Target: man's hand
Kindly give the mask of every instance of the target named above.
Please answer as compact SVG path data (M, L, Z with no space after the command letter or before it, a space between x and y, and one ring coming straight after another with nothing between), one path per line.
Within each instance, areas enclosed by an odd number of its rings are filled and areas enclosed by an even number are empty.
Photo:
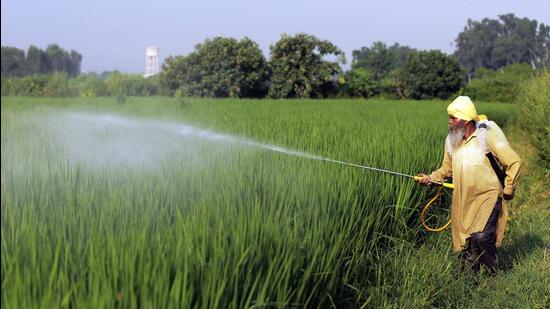
M513 199L515 194L516 193L509 194L503 193L503 199L507 201L509 201Z
M417 175L417 177L421 177L421 179L416 181L419 183L425 186L427 186L431 184L431 182L430 178L425 174L421 173Z

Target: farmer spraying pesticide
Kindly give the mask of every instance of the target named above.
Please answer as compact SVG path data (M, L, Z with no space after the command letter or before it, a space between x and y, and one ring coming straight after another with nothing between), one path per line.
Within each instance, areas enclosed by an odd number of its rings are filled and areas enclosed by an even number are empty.
M454 189L452 198L451 219L452 238L454 252L462 251L462 260L475 270L479 270L480 264L485 265L493 273L497 268L497 249L500 245L503 238L508 213L507 204L514 196L515 189L522 165L522 161L518 155L510 146L502 131L493 121L489 121L484 115L478 115L475 107L468 96L458 96L447 108L449 119L449 133L445 142L445 148L442 166L429 175L423 174L418 175L417 181L424 185L428 185L434 182L442 182L448 178L453 178Z

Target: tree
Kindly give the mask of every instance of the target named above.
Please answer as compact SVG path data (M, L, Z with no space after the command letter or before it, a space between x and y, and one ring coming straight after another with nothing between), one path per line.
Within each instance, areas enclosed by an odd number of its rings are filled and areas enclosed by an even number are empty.
M66 68L67 64L68 53L56 44L52 44L47 46L46 50L52 69L53 72L67 72Z
M56 44L52 44L47 47L46 51L32 45L28 49L26 55L23 50L18 50L17 54L18 70L17 76L31 75L36 74L49 74L57 72L62 73L66 73L70 77L74 77L80 74L80 67L83 55L73 50L69 53ZM2 47L2 73L4 76L4 62L7 70L10 65L13 66L13 48L7 47Z
M498 36L501 26L498 21L486 18L479 22L468 19L467 25L463 32L459 33L457 40L456 38L457 49L455 52L455 56L459 59L460 63L468 70L469 79L476 69L481 67L490 68L495 68L491 55L494 46L494 42Z
M67 72L69 76L74 77L79 75L81 71L81 67L82 55L76 51L72 50L70 52L70 65Z
M546 72L548 72L550 65L550 26L540 24L537 34L535 38L536 42L534 45L534 50L529 51L532 61L532 67L540 67Z
M353 57L352 64L352 69L356 69L361 68L370 70L374 75L376 79L382 79L388 76L391 71L401 67L409 53L416 52L416 50L406 46L401 46L397 43L396 43L388 48L385 43L378 41L373 43L371 47L363 47L359 50L354 50L352 53Z
M14 47L7 47L1 46L1 75L6 77L13 76L23 76L25 73L25 55L24 51Z
M322 97L328 95L324 89L331 89L332 80L336 75L342 72L340 65L345 63L345 57L344 52L327 40L320 40L314 36L301 33L294 36L283 34L280 40L270 47L270 51L271 55L269 63L272 73L271 81L269 91L269 97L276 98L299 98ZM331 55L337 58L333 61L324 60L324 57Z
M463 77L463 71L457 59L453 56L448 56L437 49L429 51L423 51L411 54L408 56L402 69L399 70L399 78L403 85L404 96L413 99L427 99L436 98L447 99L461 88Z
M192 96L223 97L264 97L267 91L266 84L268 77L268 69L266 60L257 44L247 37L239 41L233 38L216 37L196 46L195 51L186 56L168 57L163 65L163 72L160 78L162 86L173 91L178 89L184 94Z
M497 69L515 63L528 63L534 68L542 68L546 71L550 63L550 27L536 21L525 18L518 18L512 14L500 15L498 20L485 18L480 22L469 19L463 32L459 33L455 43L457 47L455 54L461 63L467 70L469 78L479 68Z
M36 74L48 74L52 72L52 67L47 53L40 49L35 46L31 45L27 51L26 62L27 71L29 75Z
M536 65L531 53L537 49L535 45L537 42L537 21L525 18L521 19L517 18L512 14L508 14L506 15L501 15L500 18L502 22L502 34L496 38L494 48L492 52L492 58L498 68L517 63L532 63L534 69Z
M80 64L82 59L82 55L72 49L70 53L60 47L56 44L52 44L47 47L46 52L51 66L52 72L65 72L71 77L77 76L80 72Z

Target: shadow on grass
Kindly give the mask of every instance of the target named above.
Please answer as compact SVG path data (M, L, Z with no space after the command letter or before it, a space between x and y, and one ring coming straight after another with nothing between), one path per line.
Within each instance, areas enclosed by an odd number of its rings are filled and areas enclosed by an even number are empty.
M518 237L514 238L512 242L501 248L499 256L499 268L503 271L508 271L512 270L514 262L523 259L529 255L538 248L544 247L545 243L543 239L539 235L532 233L528 233Z

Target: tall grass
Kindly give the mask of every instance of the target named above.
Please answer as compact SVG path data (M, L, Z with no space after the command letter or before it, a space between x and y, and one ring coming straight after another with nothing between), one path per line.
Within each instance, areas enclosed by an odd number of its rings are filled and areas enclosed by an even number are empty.
M531 138L535 146L538 150L542 165L548 170L550 170L550 91L548 91L550 84L550 73L546 72L523 83L520 92L518 101L520 106L519 121L522 127L532 134Z
M52 99L2 98L1 143L1 241L2 307L207 307L296 306L300 307L343 306L375 301L376 294L365 295L363 287L376 286L380 279L380 255L392 250L395 238L414 242L422 236L417 219L419 205L432 191L417 187L409 180L236 144L210 141L187 141L173 133L147 126L138 130L111 127L88 129L89 124L67 120L67 113L114 114L133 119L180 122L330 158L384 168L411 174L436 168L440 163L446 130L445 102L337 101L316 101L190 100L184 103L168 98L130 98L122 106L111 99ZM512 109L509 105L480 104L480 111L506 120ZM127 143L130 152L117 152L118 143ZM93 160L110 156L112 160Z

